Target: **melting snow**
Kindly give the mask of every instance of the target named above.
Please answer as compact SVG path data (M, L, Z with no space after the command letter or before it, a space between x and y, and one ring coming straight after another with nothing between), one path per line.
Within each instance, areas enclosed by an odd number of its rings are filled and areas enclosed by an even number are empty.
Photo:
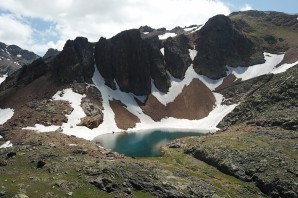
M9 108L7 109L0 109L0 125L2 125L6 122L13 116L14 112L14 110Z
M198 25L194 27L192 27L184 28L184 31L189 32L191 31L191 33L195 32L199 30L204 26L202 25Z
M86 116L86 115L80 105L81 105L82 98L86 96L73 92L73 90L71 89L64 89L63 91L59 91L53 96L53 100L61 100L68 101L73 109L72 113L69 115L67 115L68 121L68 126L71 127L75 126L80 123L80 119Z
M297 62L289 64L284 64L278 67L275 67L271 73L276 74L281 73L286 71L290 68L298 64L298 60Z
M154 95L161 103L165 105L169 103L174 101L177 96L182 92L183 87L189 85L193 79L198 79L200 80L212 91L218 86L222 83L223 79L224 78L222 78L218 80L213 80L209 78L202 75L197 74L194 70L192 64L187 70L185 73L185 76L183 80L178 79L174 78L169 72L168 74L170 77L171 85L168 92L167 93L163 93L158 90L155 86L153 82L151 83L152 87L152 95ZM190 56L192 60L193 60L197 53L197 51L195 50L189 50Z
M66 89L57 93L53 97L54 100L64 100L69 101L74 111L68 116L68 122L63 124L60 126L49 126L47 127L40 125L30 128L39 131L53 131L61 128L62 132L68 135L74 135L86 139L91 140L100 135L113 132L118 132L123 131L118 128L114 119L115 115L109 104L109 101L114 100L119 100L124 104L126 109L140 119L140 123L137 123L135 128L128 129L127 132L138 131L138 132L158 129L170 131L189 131L212 132L217 130L216 126L225 116L235 108L239 104L227 105L222 105L221 103L224 99L222 95L217 93L213 93L216 99L216 103L214 108L207 117L199 120L193 120L169 118L164 118L159 122L153 121L149 116L144 113L135 100L136 96L131 93L121 92L116 82L117 89L113 90L105 85L104 79L100 74L96 66L95 67L95 71L92 79L95 86L102 94L103 104L103 123L98 126L98 128L90 129L83 126L76 126L85 115L81 107L81 101L84 96L73 92L72 89ZM199 79L212 91L223 82L223 78L216 80L212 80L207 77L196 74L192 65L187 69L184 80L176 79L170 75L171 85L168 93L160 93L152 82L152 94L164 105L174 100L181 92L184 86L189 85L191 81L195 78ZM234 73L238 78L249 79L267 73L278 73L283 71L296 64L285 64L277 68L274 67L282 60L284 55L275 55L264 52L266 63L248 67L238 67L236 68L228 67L229 71L228 73ZM197 53L195 49L189 51L192 61ZM138 97L137 97L138 100L144 100L145 96ZM163 54L163 49L160 50Z
M259 64L247 67L231 67L227 66L228 70L229 70L228 73L230 73L234 74L237 78L241 78L243 81L259 76L273 72L276 66L277 65L283 60L284 56L284 54L276 54L264 53L265 63L261 64Z
M0 76L0 85L1 85L3 81L7 78L7 75L6 74L2 76Z
M35 126L33 127L26 127L22 129L33 130L40 132L44 132L57 131L55 130L59 129L60 126L50 125L52 126L46 126L39 124L35 124Z
M164 40L170 37L174 37L178 35L175 33L170 33L168 32L162 35L160 35L158 36L160 40Z
M161 48L160 51L164 57L164 48Z
M0 146L0 149L4 148L8 148L13 146L11 142L9 141L6 142Z

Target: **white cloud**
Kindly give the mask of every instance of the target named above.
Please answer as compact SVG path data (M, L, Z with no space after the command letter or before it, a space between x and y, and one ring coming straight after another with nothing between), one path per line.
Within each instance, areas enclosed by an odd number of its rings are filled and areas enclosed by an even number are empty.
M251 5L247 4L243 5L240 9L242 11L252 10L253 9Z
M170 29L176 26L185 26L195 24L202 24L209 18L217 14L230 14L229 8L220 0L156 0L66 0L53 0L49 1L31 0L11 0L9 1L0 1L0 9L7 10L20 16L39 18L43 20L50 21L56 24L55 31L59 33L60 41L53 44L56 45L68 39L73 39L77 36L85 36L91 41L97 41L101 36L110 37L125 29L137 28L142 25L149 25L155 28L164 27ZM54 43L42 44L49 46ZM41 50L42 46L37 47Z
M9 44L18 43L21 45L25 46L28 39L30 39L32 32L32 30L30 26L24 23L23 22L12 15L8 14L4 15L0 15L0 28L1 26L0 33L0 41L4 42L4 41L8 43Z

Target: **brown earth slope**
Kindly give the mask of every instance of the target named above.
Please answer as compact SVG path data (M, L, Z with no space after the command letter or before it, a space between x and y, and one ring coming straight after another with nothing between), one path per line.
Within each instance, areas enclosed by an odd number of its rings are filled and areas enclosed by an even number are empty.
M141 107L144 113L150 116L153 120L158 121L166 117L172 117L180 119L188 119L192 120L199 119L206 117L213 108L215 102L215 98L211 91L198 79L194 79L189 85L184 87L181 93L176 97L174 101L169 103L165 106L158 101L153 95L149 95L148 99L145 104Z

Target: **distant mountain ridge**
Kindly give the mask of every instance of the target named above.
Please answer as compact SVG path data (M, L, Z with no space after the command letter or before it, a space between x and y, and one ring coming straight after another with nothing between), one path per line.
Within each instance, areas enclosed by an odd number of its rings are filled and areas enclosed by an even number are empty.
M31 62L35 60L40 57L34 53L27 50L22 49L19 47L15 45L7 45L4 43L0 42L0 74L11 74L15 71L21 68L22 66L23 65L33 63Z

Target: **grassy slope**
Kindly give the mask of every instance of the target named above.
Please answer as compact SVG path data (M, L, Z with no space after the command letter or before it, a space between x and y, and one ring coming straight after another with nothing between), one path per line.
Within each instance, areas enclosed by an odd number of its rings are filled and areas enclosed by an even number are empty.
M267 20L265 20L265 17L259 17L251 16L245 12L241 12L231 16L230 17L232 21L237 21L242 20L244 21L251 27L252 31L246 31L244 32L247 36L251 38L263 46L266 51L273 52L279 52L285 50L289 48L297 47L298 45L298 30L293 29L290 25L289 27L283 26L278 26ZM267 43L263 40L264 37L270 35L274 36L277 40L277 43L275 45L271 45ZM278 40L281 38L283 40ZM278 16L274 17L278 18Z

